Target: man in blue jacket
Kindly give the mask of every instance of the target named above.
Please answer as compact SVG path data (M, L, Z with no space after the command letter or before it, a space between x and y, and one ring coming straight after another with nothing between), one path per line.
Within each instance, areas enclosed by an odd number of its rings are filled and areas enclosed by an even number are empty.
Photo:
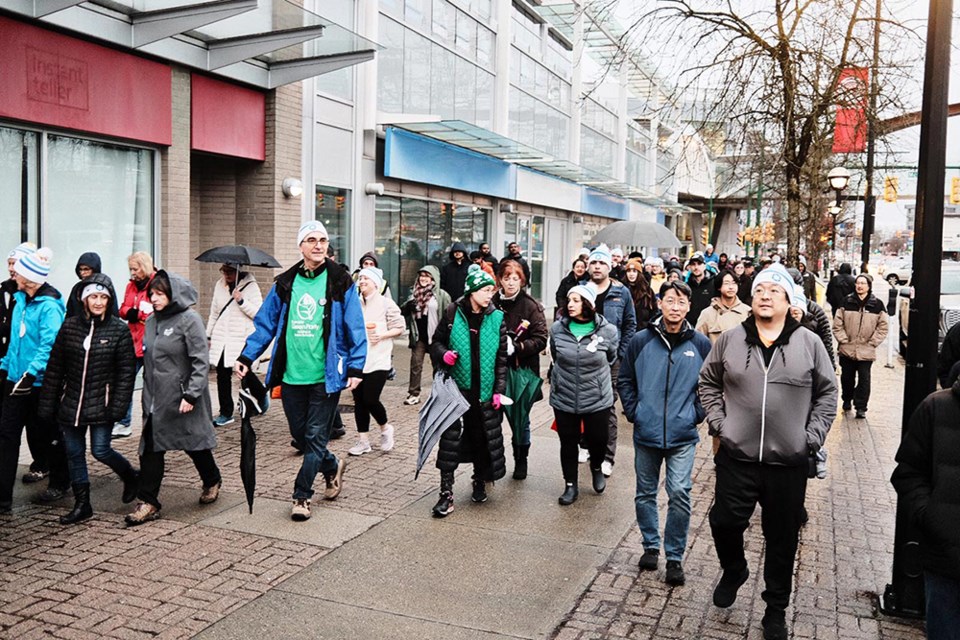
M706 417L697 393L699 371L711 348L710 339L694 330L685 318L691 302L691 290L684 282L678 281L663 284L659 305L662 316L635 335L628 346L619 374L618 387L625 414L634 422L636 485L635 501L637 520L643 539L644 552L639 562L640 570L657 570L661 545L657 504L657 497L661 465L666 462L666 489L669 501L663 544L667 560L665 581L672 585L684 585L685 578L681 563L686 545L691 511L691 476L698 438L697 425Z
M367 352L366 334L359 297L350 274L338 264L327 258L328 234L320 221L309 221L300 227L297 240L303 259L278 277L254 319L255 331L248 338L234 369L241 379L256 359L275 341L266 382L267 387L281 386L283 405L292 437L304 450L303 462L294 484L291 518L297 522L309 519L313 485L318 472L322 472L326 481L324 499L332 500L338 497L346 461L338 458L327 449L341 391L354 389L360 382Z

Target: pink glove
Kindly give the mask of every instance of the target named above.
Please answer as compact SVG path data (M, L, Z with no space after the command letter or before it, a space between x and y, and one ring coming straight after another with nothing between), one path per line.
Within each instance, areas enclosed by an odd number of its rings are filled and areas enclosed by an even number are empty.
M492 405L496 410L500 410L502 406L501 399L501 394L495 393L492 398Z
M443 362L448 366L454 366L458 358L458 353L449 349L447 352L445 352L442 358Z

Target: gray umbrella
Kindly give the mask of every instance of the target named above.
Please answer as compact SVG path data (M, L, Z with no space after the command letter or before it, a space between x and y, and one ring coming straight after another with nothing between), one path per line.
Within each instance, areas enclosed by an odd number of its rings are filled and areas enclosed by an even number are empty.
M606 243L611 246L616 245L631 247L651 247L664 248L681 246L679 239L664 225L655 222L651 222L628 220L630 221L617 221L601 229L592 239L592 244Z
M417 464L415 478L419 476L420 471L445 430L469 410L469 402L464 398L453 379L446 373L441 371L435 374L430 396L419 411L419 443Z

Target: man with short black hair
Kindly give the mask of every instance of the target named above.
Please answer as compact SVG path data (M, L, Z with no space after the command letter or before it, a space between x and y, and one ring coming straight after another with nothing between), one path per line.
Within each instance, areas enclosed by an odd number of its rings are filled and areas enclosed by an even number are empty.
M706 269L705 259L702 253L696 251L690 258L688 262L689 273L685 279L686 284L690 287L692 294L689 308L686 319L690 324L695 326L703 310L709 307L714 295L714 286L712 278Z
M530 283L530 270L527 261L522 256L520 246L515 240L508 245L508 255L505 259L510 259L518 262L521 266L523 270L526 283L528 287Z
M483 241L479 248L483 261L490 265L495 273L498 269L499 261L491 252L489 243Z

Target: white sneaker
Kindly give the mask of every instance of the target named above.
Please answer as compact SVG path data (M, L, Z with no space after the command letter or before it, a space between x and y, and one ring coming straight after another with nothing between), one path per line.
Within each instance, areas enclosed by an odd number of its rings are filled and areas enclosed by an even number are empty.
M410 406L419 404L420 399L418 395L410 395L402 404Z
M380 450L386 452L392 450L394 446L394 429L392 425L388 424L381 429L380 444Z
M371 452L372 448L369 441L363 441L361 440L355 445L348 450L348 454L354 456L359 456L365 453Z
M124 438L132 436L132 426L125 426L120 423L116 423L113 428L112 433L112 438Z
M611 462L605 460L602 462L601 467L602 474L606 477L611 477L613 470L613 466Z
M579 448L578 461L580 464L588 462L589 458L589 452L587 449Z

